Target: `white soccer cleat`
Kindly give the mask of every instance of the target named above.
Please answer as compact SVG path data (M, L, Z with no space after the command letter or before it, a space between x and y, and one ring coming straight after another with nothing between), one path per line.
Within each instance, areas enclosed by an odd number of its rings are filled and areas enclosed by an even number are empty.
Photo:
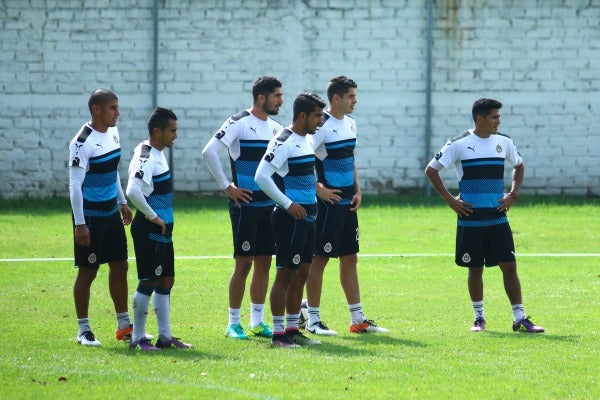
M86 331L79 335L77 337L77 342L81 345L86 346L101 347L102 345L95 337L92 331Z
M309 326L307 323L306 330L306 331L312 334L320 335L325 336L333 336L338 335L338 332L330 329L321 321L320 321Z

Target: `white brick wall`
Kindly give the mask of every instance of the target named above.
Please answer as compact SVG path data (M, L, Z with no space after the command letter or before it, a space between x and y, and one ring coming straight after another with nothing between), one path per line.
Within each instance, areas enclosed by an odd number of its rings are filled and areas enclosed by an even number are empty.
M217 190L201 159L200 150L225 118L251 104L251 84L258 75L273 74L284 82L285 103L277 119L286 126L290 121L292 100L303 90L317 91L325 98L324 87L330 77L344 73L359 82L359 106L354 113L359 125L359 147L356 153L364 192L393 192L423 187L425 180L422 170L429 157L424 155L426 16L425 1L360 0L278 1L264 0L160 1L158 105L173 108L179 117L180 135L173 150L176 190L205 192ZM600 131L596 120L600 110L600 2L552 0L532 4L514 0L473 0L465 1L435 0L434 17L432 156L447 139L471 127L470 108L476 97L495 97L504 103L501 131L512 135L527 163L524 193L600 195ZM119 95L121 108L120 127L124 152L120 173L125 176L130 153L136 143L146 137L145 121L152 107L152 2L139 0L107 1L4 0L0 4L0 163L1 167L0 197L67 195L67 143L88 118L87 99L94 88L109 87ZM453 170L443 174L453 180Z

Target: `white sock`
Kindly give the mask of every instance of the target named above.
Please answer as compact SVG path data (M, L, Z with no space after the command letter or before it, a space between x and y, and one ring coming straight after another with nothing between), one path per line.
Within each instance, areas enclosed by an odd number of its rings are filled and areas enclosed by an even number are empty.
M117 323L117 329L123 329L129 327L131 323L130 320L129 313L127 312L124 312L120 313L116 313Z
M169 341L172 337L170 322L170 295L156 293L155 291L153 299L153 303L157 320L159 338L163 338Z
M141 293L136 291L133 297L133 306L134 322L132 337L132 342L141 340L145 334L145 329L148 313L149 304L150 300L150 296Z
M251 327L255 327L259 325L264 321L264 304L259 304L251 303L250 308L250 323Z
M321 320L320 317L320 307L314 307L308 306L307 310L308 312L308 326L312 326L313 324L317 323Z
M236 324L240 324L240 310L239 308L233 309L235 308L229 308L229 321L228 326L230 326Z
M286 314L285 318L286 326L286 330L299 330L299 314Z
M514 317L514 321L517 322L525 318L525 315L524 308L523 304L514 304L512 305L511 305Z
M484 305L483 301L473 301L472 304L473 309L474 313L474 318L476 321L479 317L485 319L484 309Z
M89 318L86 317L84 318L77 319L79 329L78 336L87 331L91 331L91 327L89 322Z
M283 316L272 316L273 326L273 332L276 334L285 334L285 324L284 326L285 317Z
M358 303L354 304L348 305L348 308L351 314L351 318L352 324L359 324L365 321L366 318L365 318L361 303Z

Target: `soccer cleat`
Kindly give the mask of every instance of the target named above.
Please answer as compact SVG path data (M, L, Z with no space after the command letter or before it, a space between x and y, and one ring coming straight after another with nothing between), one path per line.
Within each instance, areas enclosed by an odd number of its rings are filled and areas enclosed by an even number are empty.
M307 337L298 330L293 329L295 330L290 330L286 331L286 334L291 341L300 346L310 346L323 344L321 342L317 340L313 340Z
M253 334L255 336L267 338L271 338L273 336L273 332L272 331L268 325L262 322L260 324L255 327L249 327L249 332Z
M162 340L160 336L156 343L156 347L160 349L165 348L177 348L186 349L191 348L194 346L192 344L184 343L179 340L179 338L173 337L169 340L163 339Z
M318 322L306 327L306 331L312 334L327 336L334 336L338 334L338 332L334 330L329 329L322 321L318 321Z
M226 337L234 338L243 340L247 340L249 338L248 337L240 324L233 324L229 326L228 327L225 334Z
M117 329L115 334L116 340L122 341L126 341L131 340L131 335L133 331L133 325L129 323L129 326L125 328L119 329Z
M115 336L117 340L124 341L131 341L132 334L133 330L133 326L134 325L130 324L129 328L118 329L116 332ZM151 335L147 333L144 334L145 339L149 340L150 341L154 339L153 335ZM125 332L130 329L131 329L129 333L123 333Z
M155 351L160 350L159 348L152 345L150 341L145 338L143 338L138 341L134 341L129 343L129 349L132 350L138 348L143 351Z
M272 338L271 339L271 346L273 347L292 348L296 348L301 347L290 339L290 337L286 334L274 334Z
M540 333L544 332L544 328L537 326L529 319L531 317L526 317L528 318L524 318L519 321L513 323L512 329L516 332L516 331L532 333Z
M350 332L355 333L386 333L390 331L388 329L377 326L373 320L365 320L359 324L351 324L350 328Z
M77 341L80 345L87 346L99 347L103 345L95 338L95 337L92 331L86 331L77 336Z
M470 329L471 332L480 332L485 330L485 328L486 322L484 318L478 317L479 318L475 319L473 326Z

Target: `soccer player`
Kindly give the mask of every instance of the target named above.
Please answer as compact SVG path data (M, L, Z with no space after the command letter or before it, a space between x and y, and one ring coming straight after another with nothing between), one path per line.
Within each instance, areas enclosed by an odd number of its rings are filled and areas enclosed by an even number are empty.
M117 323L116 340L128 339L132 331L127 305L127 255L127 243L124 226L131 222L132 214L122 189L117 168L121 154L118 129L115 125L120 114L118 98L112 91L105 89L97 89L91 95L87 104L91 114L91 120L83 125L70 143L69 174L69 192L73 216L75 265L78 270L73 289L75 307L79 329L77 337L78 343L85 346L101 346L101 342L94 336L88 316L91 285L97 274L100 264L109 263L109 289L116 313Z
M524 175L524 167L523 160L511 138L498 132L502 104L496 100L483 98L475 101L472 107L472 117L476 127L448 141L429 163L425 170L426 175L434 188L458 217L456 239L455 261L457 265L468 268L468 289L472 302L475 317L471 332L482 332L486 326L483 302L483 277L484 266L489 267L498 265L503 275L504 287L511 304L514 318L512 327L513 331L523 331L533 333L545 332L543 328L535 325L526 315L523 306L520 280L517 273L517 266L512 232L507 219L507 211L516 203ZM440 176L439 171L452 165L455 167L459 185L459 194L455 197L449 192ZM504 167L506 162L513 167L511 188L508 193L504 193Z
M311 137L322 120L324 103L316 94L304 93L295 98L293 109L293 121L291 125L280 132L270 141L267 151L256 172L255 181L264 192L277 203L271 218L276 244L276 275L271 288L270 303L273 321L273 330L272 345L278 347L297 347L303 345L315 345L321 342L307 338L299 332L298 320L303 287L314 251L315 223L317 210L316 203L316 182L314 172L314 153ZM295 287L300 289L300 293L293 293L292 280L301 281ZM279 188L274 179L278 180L282 189Z
M137 209L131 228L134 245L139 284L133 298L134 326L129 348L153 351L163 348L192 348L191 344L184 343L172 335L170 321L170 296L174 283L175 272L174 267L174 253L172 237L174 223L173 206L173 186L172 177L168 163L163 151L165 147L171 148L177 136L177 118L174 112L168 109L157 107L151 114L147 123L149 135L148 139L141 142L135 149L129 167L129 176L126 194ZM154 347L145 333L150 298L154 292L153 303L158 325L158 338Z
M227 119L203 149L202 154L212 175L229 198L229 210L233 235L235 265L229 284L229 319L225 334L228 338L249 339L241 324L240 311L245 289L247 277L254 262L250 288L250 317L249 332L254 336L272 338L272 330L264 321L264 305L268 289L270 265L275 249L270 223L270 217L274 202L254 183L254 176L260 160L266 150L268 142L283 127L269 116L277 115L283 102L282 83L272 76L262 76L255 81L252 88L253 104L251 108L240 112ZM219 158L219 153L228 149L233 180L227 178Z
M345 76L332 78L327 87L327 94L330 105L324 115L324 121L313 137L316 159L318 206L317 229L315 256L310 267L306 287L308 306L308 319L306 330L312 334L323 335L337 335L336 331L330 329L320 319L320 305L324 270L330 258L339 258L339 273L341 285L345 294L351 319L350 332L357 333L389 332L387 329L377 326L374 321L366 319L361 301L359 282L357 270L357 254L359 250L359 231L357 211L361 204L361 193L358 180L354 153L356 141L357 129L355 121L350 115L357 103L357 83Z

